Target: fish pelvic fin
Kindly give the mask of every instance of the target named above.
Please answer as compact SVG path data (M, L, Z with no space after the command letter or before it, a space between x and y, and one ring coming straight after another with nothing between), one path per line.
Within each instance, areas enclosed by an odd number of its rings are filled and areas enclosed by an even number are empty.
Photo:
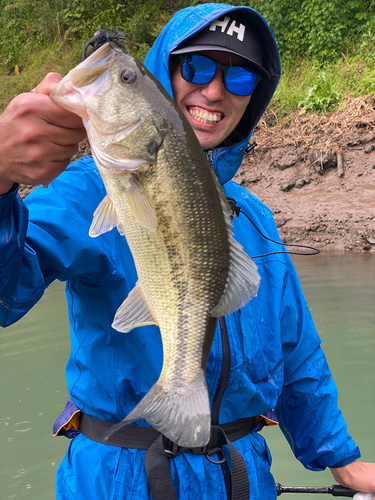
M216 184L224 216L228 231L230 259L227 281L223 295L217 305L211 312L211 316L216 317L224 316L232 313L244 307L257 293L260 283L260 277L256 265L253 261L245 252L241 244L237 242L232 231L233 226L232 222L230 209L228 203L221 186L217 180Z
M117 311L113 322L112 327L118 331L124 333L129 333L132 329L143 326L157 324L157 323L147 305L144 299L141 287L138 281L133 289L129 294Z
M116 225L121 235L125 235L124 234L118 220L117 214L113 203L107 194L97 208L94 213L93 220L89 232L89 236L96 237L107 232L112 230Z
M189 448L206 446L210 437L210 424L211 418L208 393L202 369L201 378L187 387L165 387L158 381L122 422L113 426L108 433L107 438L124 426L138 420L144 419L154 428L176 444Z

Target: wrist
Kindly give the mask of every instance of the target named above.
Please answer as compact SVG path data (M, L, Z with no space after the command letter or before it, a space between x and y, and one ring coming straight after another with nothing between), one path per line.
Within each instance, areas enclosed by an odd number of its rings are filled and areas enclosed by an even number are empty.
M7 194L11 191L15 189L18 185L17 183L13 183L12 181L1 181L0 179L0 196L6 195Z
M363 492L375 492L375 463L368 463L355 461L343 467L330 469L336 481L344 487Z

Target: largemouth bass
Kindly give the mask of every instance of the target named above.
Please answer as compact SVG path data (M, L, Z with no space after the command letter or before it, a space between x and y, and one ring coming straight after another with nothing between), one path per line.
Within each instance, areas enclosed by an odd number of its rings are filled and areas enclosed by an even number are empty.
M138 275L138 282L116 313L112 328L125 333L140 326L155 324L159 326L163 345L163 367L158 381L122 422L114 426L113 430L140 419L145 419L149 424L180 446L199 447L208 443L210 435L210 408L205 376L205 371L218 317L239 310L255 295L259 285L259 276L255 265L234 238L231 229L231 213L222 189L193 131L181 112L164 89L140 62L108 42L68 73L51 94L51 98L61 106L78 114L83 118L95 161L108 194L95 211L89 235L95 237L116 227L125 236L133 256Z

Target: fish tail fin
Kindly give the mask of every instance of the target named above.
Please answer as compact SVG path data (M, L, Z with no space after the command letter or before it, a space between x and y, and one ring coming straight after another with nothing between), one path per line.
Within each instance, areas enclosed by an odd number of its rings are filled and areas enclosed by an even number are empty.
M202 447L208 443L210 436L210 408L207 387L203 376L198 382L192 383L187 387L167 388L158 381L122 422L113 426L106 437L110 436L124 426L138 420L144 419L154 428L176 444L186 447Z

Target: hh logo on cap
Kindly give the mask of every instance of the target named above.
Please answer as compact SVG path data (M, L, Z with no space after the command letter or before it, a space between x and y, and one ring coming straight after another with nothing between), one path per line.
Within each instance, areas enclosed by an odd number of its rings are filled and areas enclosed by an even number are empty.
M235 32L239 41L243 41L245 33L245 26L241 22L238 28L236 25L236 21L234 20L230 23L231 19L228 17L224 17L224 20L220 21L221 20L216 20L210 24L209 29L211 31L216 31L217 27L221 28L221 32L224 33L227 28L226 34L232 37Z

